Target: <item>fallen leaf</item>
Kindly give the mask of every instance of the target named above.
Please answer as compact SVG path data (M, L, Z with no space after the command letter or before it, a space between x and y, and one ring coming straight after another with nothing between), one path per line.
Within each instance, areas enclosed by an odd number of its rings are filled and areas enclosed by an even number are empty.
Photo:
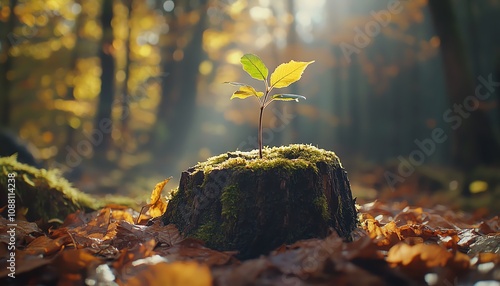
M84 249L70 249L62 252L55 260L54 265L58 270L58 274L59 278L58 285L77 285L84 281L86 277L85 274L91 269L102 263L101 259L96 257Z
M149 211L150 216L154 218L155 217L161 216L166 210L167 206L165 199L161 196L164 186L170 181L171 177L170 177L159 183L157 183L151 194L150 201L150 203L146 205L142 208L138 218L138 222L139 221L142 213L145 212Z
M133 286L140 286L144 285L157 286L169 285L170 286L183 286L187 285L194 286L208 286L212 285L212 278L209 267L195 262L175 262L173 263L159 263L154 265L150 265L126 281L126 285Z
M34 240L28 245L24 251L27 255L39 255L48 256L53 254L61 250L65 244L71 243L69 236L56 238L57 239L52 239L48 237L44 236L40 236Z
M53 258L42 257L38 255L32 256L34 255L28 255L22 252L16 252L16 265L15 270L16 276L25 273L32 271L40 267L51 264L53 262ZM6 277L11 272L8 268L9 264L5 261L0 264L0 278ZM8 285L7 283L3 285Z
M387 262L395 264L399 264L403 266L406 266L412 263L424 262L424 265L428 268L439 266L443 266L454 256L444 248L436 245L417 244L412 246L405 243L398 243L390 249L387 255Z
M238 261L234 256L237 252L224 252L213 250L203 246L203 242L192 238L189 238L177 243L172 247L164 247L164 246L155 248L155 253L159 254L171 261L195 260L209 266L215 266L226 265L230 263L234 263Z

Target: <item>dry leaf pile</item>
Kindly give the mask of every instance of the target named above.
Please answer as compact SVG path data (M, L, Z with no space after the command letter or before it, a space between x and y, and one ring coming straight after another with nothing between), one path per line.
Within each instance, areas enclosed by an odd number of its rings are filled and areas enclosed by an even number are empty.
M113 205L91 213L79 212L69 215L63 224L55 229L41 230L35 223L19 220L16 230L16 280L7 277L6 261L9 254L4 246L0 250L0 278L1 285L107 285L455 285L474 285L479 281L495 283L500 279L500 222L498 217L484 219L438 207L432 210L418 207L410 207L400 203L383 203L378 201L360 206L360 227L356 231L352 242L345 242L334 233L324 239L311 239L280 247L268 255L245 261L236 260L233 252L221 252L204 247L202 241L182 237L174 225L163 226L158 219L147 225L145 219L136 224L140 214L130 209ZM8 245L6 219L0 217L0 243ZM155 208L155 202L149 208Z

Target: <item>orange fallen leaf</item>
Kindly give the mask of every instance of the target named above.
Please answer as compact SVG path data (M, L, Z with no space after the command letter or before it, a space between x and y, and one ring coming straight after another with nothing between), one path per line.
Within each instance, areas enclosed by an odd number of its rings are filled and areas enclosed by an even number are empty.
M115 221L125 221L130 223L133 224L134 222L133 216L126 210L112 209L111 212L111 218Z
M130 286L138 286L142 285L159 286L167 285L174 286L182 286L186 285L195 286L207 286L212 285L212 279L210 271L206 265L202 265L195 262L176 262L172 263L160 263L153 265L151 265L141 271L134 277L126 281L126 284Z
M445 266L448 261L453 257L453 254L449 252L444 248L437 245L433 245L419 244L411 246L405 243L398 243L389 250L387 258L387 262L395 264L399 264L403 266L406 266L412 263L424 262L424 265L428 268L439 266Z
M478 261L478 263L486 263L490 262L499 263L500 265L500 254L494 253L480 253L477 255Z
M166 211L167 205L167 204L164 198L162 198L161 194L163 189L166 184L170 181L171 177L170 177L159 183L157 183L151 194L150 201L151 202L143 207L142 207L141 211L137 220L138 221L140 221L141 214L148 211L149 209L149 214L150 214L152 218L160 216Z
M55 266L57 266L60 271L64 273L73 273L78 274L82 272L82 270L86 270L87 267L101 263L101 259L100 259L93 255L85 249L69 249L71 250L66 250L62 252L57 258L55 262Z

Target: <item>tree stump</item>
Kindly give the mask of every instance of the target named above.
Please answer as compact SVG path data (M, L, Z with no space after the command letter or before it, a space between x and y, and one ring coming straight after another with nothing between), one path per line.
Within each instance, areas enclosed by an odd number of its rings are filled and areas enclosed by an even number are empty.
M306 145L292 145L284 147L264 148L263 159L258 159L258 150L247 152L231 152L210 158L182 173L178 190L174 192L162 219L165 224L174 223L184 235L202 239L208 247L220 250L237 250L241 259L255 257L268 252L285 243L292 243L298 240L316 237L325 237L332 226L342 238L348 239L357 222L357 216L347 175L335 153Z
M0 206L6 206L11 200L15 198L15 207L18 211L22 207L27 209L26 218L29 221L39 221L42 225L53 219L65 220L68 214L74 213L78 210L94 210L99 206L98 201L84 193L72 187L70 183L62 177L58 170L52 170L40 169L18 162L15 155L8 157L0 157ZM15 175L9 182L9 174Z

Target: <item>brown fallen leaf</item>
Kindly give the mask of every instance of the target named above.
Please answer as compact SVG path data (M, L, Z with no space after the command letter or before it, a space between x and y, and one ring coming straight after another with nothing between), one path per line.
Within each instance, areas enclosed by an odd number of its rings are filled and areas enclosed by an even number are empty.
M497 215L489 220L481 222L478 228L478 231L483 234L487 234L498 233L500 232L500 219Z
M203 242L192 238L187 238L179 242L175 243L175 245L171 247L166 247L164 246L155 248L155 253L156 253L164 257L170 261L178 261L195 260L209 266L217 266L226 265L230 263L236 263L238 260L234 256L237 252L222 252L215 250L213 250L203 246Z
M96 257L84 249L72 249L63 251L55 260L53 265L58 269L58 274L59 278L58 285L80 285L84 281L87 270L93 268L102 263L102 260Z
M117 249L121 250L134 247L142 243L145 243L152 240L155 240L155 244L157 243L154 237L154 235L145 231L146 226L130 224L130 223L123 221L118 223L115 236L112 240L112 245L116 247Z
M93 264L98 264L103 261L84 249L70 249L62 252L58 256L54 262L54 265L63 273L80 273L84 270L89 266Z
M0 242L9 243L9 235L6 235L8 230L15 227L15 234L17 243L29 243L34 237L29 235L39 236L42 235L42 230L38 227L36 223L26 221L26 220L19 219L15 221L16 226L10 226L7 224L12 223L0 215Z
M69 236L61 237L54 239L52 239L46 236L40 236L31 242L26 248L24 252L29 255L39 255L48 256L53 254L61 250L64 246L64 245L68 244L72 242Z
M125 248L120 251L120 255L118 257L112 264L113 267L117 272L122 280L126 280L126 277L130 276L131 270L135 269L135 266L133 266L133 262L137 260L153 256L155 253L153 250L157 243L153 239L145 243L141 243L137 244L129 248Z
M172 246L177 244L183 240L185 236L182 236L177 228L174 224L169 224L164 227L160 220L157 220L151 225L145 228L144 231L156 239L157 242L168 246Z
M16 262L15 273L16 277L21 274L29 272L41 267L47 265L51 264L53 262L53 258L48 258L37 255L28 255L20 251L16 252ZM9 265L6 261L0 263L0 278L5 278L11 271L8 269ZM9 284L4 284L7 285Z

